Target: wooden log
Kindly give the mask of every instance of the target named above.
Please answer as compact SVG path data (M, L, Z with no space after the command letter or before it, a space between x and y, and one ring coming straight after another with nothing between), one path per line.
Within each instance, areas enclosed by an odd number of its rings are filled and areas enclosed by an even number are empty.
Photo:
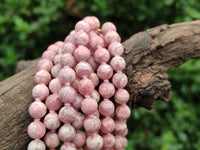
M131 95L129 106L132 108L143 107L150 109L154 108L153 107L156 100L169 101L171 97L170 89L171 85L167 78L166 72L171 68L178 66L190 59L200 57L200 21L194 21L192 22L182 23L170 25L163 25L135 34L123 43L125 50L124 57L127 63L125 71L129 79L129 82L127 88ZM32 120L28 113L28 108L33 99L31 95L31 92L34 85L34 75L36 72L36 65L38 60L34 60L28 62L24 61L19 63L16 74L0 83L0 150L26 150L29 141L31 140L28 136L26 131L29 124Z

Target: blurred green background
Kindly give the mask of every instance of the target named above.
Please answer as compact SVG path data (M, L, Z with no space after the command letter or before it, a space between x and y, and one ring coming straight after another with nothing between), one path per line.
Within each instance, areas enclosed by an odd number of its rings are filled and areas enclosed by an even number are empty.
M34 59L41 56L42 52L46 50L47 46L59 40L64 40L65 36L72 30L76 22L85 16L90 15L97 16L101 22L110 21L115 23L123 40L125 40L133 34L146 29L152 27L167 23L169 24L179 22L195 20L200 18L200 4L198 0L112 0L25 0L1 0L0 9L0 82L14 73L15 67L17 62L22 59ZM169 78L172 84L172 99L169 103L157 102L154 109L150 111L142 108L133 110L131 118L129 120L129 136L128 134L129 144L126 150L181 150L185 149L190 150L195 150L200 149L200 106L198 102L200 99L200 60L191 60L181 66L173 69L168 72Z

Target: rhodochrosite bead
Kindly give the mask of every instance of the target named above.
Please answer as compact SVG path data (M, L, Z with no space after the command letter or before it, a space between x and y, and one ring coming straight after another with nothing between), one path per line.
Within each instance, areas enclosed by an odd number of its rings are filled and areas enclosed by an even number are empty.
M107 117L101 120L101 128L100 128L102 133L103 133L107 134L112 132L113 130L114 132L115 127L115 123L113 119L109 117Z
M82 101L81 105L81 109L84 113L88 115L91 114L95 113L97 110L98 105L96 100L92 98L88 97L90 98L86 98Z
M128 119L131 113L130 109L127 105L123 104L124 105L120 105L116 107L116 117L121 120L125 120Z
M60 148L60 150L77 150L75 144L74 144L70 142L66 142L68 143L64 143Z
M39 84L35 86L34 87L32 91L32 96L36 99L37 98L41 100L44 100L49 94L49 90L47 86L43 84Z
M49 84L49 90L53 93L58 93L62 86L62 84L61 84L59 79L57 78L55 78L51 80Z
M126 121L122 120L116 120L115 123L115 133L118 135L123 135L123 137L125 133L126 135L127 129L128 131Z
M106 98L110 98L114 95L115 91L115 90L114 86L110 83L109 82L106 82L102 83L99 87L99 92L102 97Z
M127 76L123 73L122 72L118 72L114 74L112 78L112 82L113 84L116 88L123 88L127 85L128 81L128 80Z
M45 70L41 70L37 72L35 76L35 82L38 84L42 84L42 83L46 85L51 81L51 76L49 72Z
M90 74L89 79L94 83L92 84L96 87L99 83L99 79L96 73L95 74L94 72Z
M86 139L86 135L83 131L79 130L79 132L78 130L73 140L73 142L76 146L78 148L82 147L85 143Z
M54 66L51 68L51 73L54 78L56 78L58 75L62 67L61 64L58 64Z
M78 63L75 68L76 73L79 78L83 78L85 75L85 77L89 77L90 75L93 71L93 70L90 64L86 62L82 61Z
M112 65L113 70L117 71L121 71L125 69L126 63L124 59L120 56L116 56L112 58L110 62L111 67Z
M63 103L73 103L76 99L76 92L73 88L69 86L64 86L66 87L61 88L59 92L59 100Z
M80 94L85 95L90 95L93 90L94 90L94 86L93 82L89 79L85 78L86 79L81 79L83 80L79 81L78 86L78 90Z
M91 132L92 133L98 131L101 125L101 122L99 118L95 116L91 116L87 117L84 121L84 128L87 132Z
M45 70L49 72L50 72L52 67L53 67L53 64L51 60L47 59L41 59L38 63L37 67L39 71L40 70Z
M107 80L111 78L113 74L113 70L111 66L107 64L102 64L98 67L97 72L97 74L99 78L103 80Z
M42 141L37 139L38 140L34 140L29 143L27 150L46 150L46 146L45 145Z
M122 55L124 51L123 45L120 43L118 42L114 42L110 44L108 48L109 51L112 56L118 55Z
M75 31L77 31L84 30L82 31L89 32L90 30L90 26L87 22L83 20L84 21L80 20L82 21L78 21L75 26Z
M74 128L74 127L69 124L66 124L61 127L60 128L58 132L59 137L62 141L66 142L70 142L71 141L75 138L76 132Z
M62 105L61 101L60 101L57 93L56 93L49 95L46 99L45 103L48 109L54 111L56 111L60 109Z
M69 105L66 105L60 109L59 114L59 119L64 123L69 123L73 122L76 114L76 111L73 107Z
M129 98L129 94L127 90L123 89L122 90L121 88L117 90L114 97L116 103L120 104L124 104L128 102Z
M75 66L75 62L76 63L74 58L71 53L67 53L63 55L62 54L61 61L64 66L68 66L72 68Z
M111 134L106 134L102 136L103 142L103 148L107 150L111 149L115 144L115 137Z
M76 47L76 50L74 52L74 56L78 62L83 61L87 61L85 60L89 59L90 55L90 52L88 48L84 46L80 45L79 45L77 49Z
M67 83L67 82L71 83L75 80L76 76L75 71L71 68L67 66L62 69L60 71L58 75L59 80L60 78L61 83Z
M72 42L68 42L64 44L63 49L63 53L69 53L73 54L73 53L76 48L75 44L71 43Z
M103 100L99 105L99 111L102 115L106 117L109 116L114 113L114 107L115 109L113 102L112 102L109 100Z
M110 54L107 49L103 48L99 48L95 51L94 55L95 61L99 63L106 62L110 59Z
M117 32L113 31L108 31L110 32L107 32L105 36L105 40L107 44L111 44L113 42L121 42L121 39Z
M58 116L55 112L51 112L53 113L49 113L45 116L44 121L44 125L45 125L47 129L51 130L55 130L59 127L61 123Z
M82 30L81 30L77 32L76 31L75 40L78 45L87 45L89 42L89 37L87 33Z
M45 136L44 138L44 142L47 147L51 149L55 148L60 144L60 140L57 133L52 132L48 132Z
M105 36L107 32L112 31L116 31L117 30L115 25L111 22L107 22L103 24L102 28L102 32Z
M75 129L79 129L84 126L83 125L83 124L85 117L82 113L78 112L77 112L74 119L72 123L72 125Z
M32 103L29 108L29 113L31 116L32 117L36 119L40 119L41 118L46 114L47 110L47 109L44 103L43 103L39 101L36 101Z
M57 52L50 50L45 51L42 55L42 58L45 59L45 58L50 60L53 61L55 56L57 55Z
M30 137L35 139L39 139L43 137L45 135L46 129L43 123L39 121L35 121L31 123L28 127L28 133Z
M103 145L103 140L101 136L97 134L93 134L89 136L88 136L86 140L86 144L89 150L101 150L101 149Z

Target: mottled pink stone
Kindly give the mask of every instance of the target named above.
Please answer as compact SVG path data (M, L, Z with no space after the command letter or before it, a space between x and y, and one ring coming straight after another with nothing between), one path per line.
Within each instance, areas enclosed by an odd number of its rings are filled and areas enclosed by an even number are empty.
M81 103L83 100L84 99L83 96L79 95L81 94L76 93L76 97L74 102L72 104L73 107L78 110L79 109L81 108Z
M42 84L43 82L43 84L48 85L51 80L51 76L49 72L45 70L41 70L37 72L34 77L36 83L38 84Z
M78 63L75 68L76 73L79 78L83 78L84 76L89 77L90 75L93 71L93 70L90 64L86 62L82 61Z
M47 110L46 106L43 102L37 101L36 101L32 103L29 108L29 114L30 114L32 118L39 119L43 117L44 117L45 113L46 115Z
M48 46L47 50L50 50L56 52L57 54L60 48L58 45L52 44Z
M75 40L77 45L87 45L89 42L89 37L87 33L82 30L81 30L77 32L76 32L75 36Z
M105 47L105 44L103 38L97 35L92 35L91 33L89 45L92 50L94 51L99 47Z
M109 150L112 149L112 148L115 144L115 137L111 134L105 134L102 136L103 142L103 147L105 150Z
M69 53L73 54L73 53L76 48L75 44L71 43L72 42L68 42L64 44L63 49L63 53Z
M80 82L79 80L78 86L78 90L81 95L90 95L91 93L94 89L94 85L92 81L89 79L86 78L82 79Z
M66 36L65 41L65 43L69 43L68 42L75 44L73 45L76 45L75 36L74 34L69 34L71 35Z
M73 107L69 105L66 105L62 107L59 112L59 119L64 123L70 123L74 121L76 113L76 111Z
M83 124L85 117L82 113L78 112L77 112L75 116L73 123L72 121L72 125L75 129L79 129L83 127Z
M58 75L61 69L62 69L62 65L60 64L56 64L58 65L53 66L51 70L51 73L54 78L56 78Z
M103 140L101 136L97 134L93 134L93 135L88 136L86 140L86 146L87 146L89 150L101 150L101 149L103 146Z
M118 135L115 136L115 141L114 150L123 149L127 146L127 141L125 137Z
M51 80L49 84L49 90L53 93L58 93L60 89L61 89L63 85L61 84L59 79L57 78L55 78Z
M114 74L112 78L112 82L113 84L116 88L123 88L127 85L128 81L128 80L127 76L123 73L122 72L118 72Z
M99 28L100 24L100 23L97 18L94 18L90 16L86 16L88 17L83 18L83 21L88 23L90 26L91 30L97 30Z
M53 62L54 58L57 54L55 51L47 50L43 52L42 57L44 59L48 59Z
M81 109L84 113L88 115L91 114L95 113L97 110L98 105L95 99L91 98L86 98L82 101L81 105Z
M108 61L110 58L110 54L107 49L103 48L99 48L95 51L94 55L95 61L99 63L105 62L109 62Z
M61 83L67 83L67 82L71 83L76 79L76 75L75 71L71 68L67 66L62 69L60 71L58 75L59 80L60 78Z
M100 22L98 18L94 16L91 16L91 17L94 21L96 25L96 29L95 27L96 31L100 26Z
M96 100L98 103L100 100L100 96L97 90L93 90L90 95L90 96Z
M108 32L107 32L105 36L105 40L107 44L111 44L113 42L121 42L121 39L118 33L114 31L110 31Z
M83 20L79 21L78 21L75 26L75 31L77 32L81 30L86 31L84 32L89 32L90 30L91 29L89 24Z
M55 130L60 127L61 122L60 122L58 114L54 112L51 112L47 114L44 119L44 125L45 125L47 129L51 130Z
M83 126L84 124L84 128L86 131L91 133L96 132L98 131L101 125L101 122L99 118L95 116L87 116L89 117L85 118L84 122Z
M69 86L64 86L66 87L61 88L59 92L59 100L63 103L73 103L76 99L76 93L75 89Z
M96 70L98 67L98 63L96 62L94 57L92 55L87 61L91 66L93 70Z
M105 117L107 118L103 118L101 121L101 127L100 128L101 132L107 134L112 132L113 130L114 132L115 127L115 123L113 119L110 117Z
M74 146L76 145L70 142L66 142L68 143L64 143L60 148L60 150L77 150L76 146Z
M131 111L129 107L127 105L123 104L116 107L116 117L121 120L125 120L128 119L131 113Z
M112 65L113 70L117 71L121 71L125 69L126 65L126 63L123 57L119 56L116 56L112 58L110 62L111 67Z
M44 143L43 142L43 141L36 139L37 140L32 140L29 144L27 150L46 150L46 147Z
M76 90L78 89L78 84L81 79L80 80L77 76L76 79L69 85L72 87Z
M82 61L87 61L88 60L90 56L90 52L88 48L82 45L80 45L75 49L74 54L75 59L79 62Z
M49 94L49 90L46 85L42 84L39 84L35 86L34 87L32 90L32 95L35 99L38 98L41 100L44 100Z
M121 89L121 88L117 90L114 96L114 99L117 104L124 104L128 102L130 96L127 90L123 89Z
M111 22L107 22L103 24L102 27L102 31L103 35L106 35L107 32L112 31L117 31L116 26Z
M75 59L71 53L65 53L67 54L63 54L61 58L61 63L62 61L63 66L68 66L72 68L76 65L76 63Z
M45 70L49 72L50 72L52 67L53 67L53 64L51 60L47 59L42 59L38 62L37 67L37 69L40 70Z
M61 47L65 44L64 43L63 41L58 41L54 43L56 46Z
M60 65L62 64L61 60L61 56L62 58L63 54L58 54L54 57L53 61L55 65L61 64Z
M111 56L122 55L124 51L123 45L121 43L117 42L114 42L110 44L108 48L109 52L110 52Z
M56 93L49 95L46 99L45 103L48 109L54 111L56 111L60 109L62 105L61 101L60 101L57 93Z
M47 133L44 138L44 142L47 147L51 149L53 149L57 147L60 143L60 140L57 133L53 132L51 132L51 131Z
M73 140L73 143L77 146L75 147L80 148L85 144L86 140L86 135L83 131L79 130L78 130Z
M115 134L125 136L128 129L127 128L127 124L125 120L115 120Z
M63 124L65 125L61 126L58 132L59 137L62 141L67 142L69 142L73 140L76 134L76 132L74 128L74 127L69 124Z
M89 78L93 83L95 87L98 86L99 82L99 79L96 73L92 72L89 77Z
M28 134L31 138L35 139L39 139L43 137L45 135L46 129L43 123L39 121L36 121L32 122L30 125L29 123L28 130Z
M97 70L97 74L99 78L103 80L107 80L111 78L113 74L113 70L111 66L105 63L104 65L104 63L100 65Z
M114 95L115 91L115 89L113 85L114 84L112 84L108 82L106 82L102 83L99 87L99 91L100 95L104 98L110 98Z
M99 111L102 115L106 117L109 116L114 113L115 106L114 106L113 102L107 99L103 100L99 105Z

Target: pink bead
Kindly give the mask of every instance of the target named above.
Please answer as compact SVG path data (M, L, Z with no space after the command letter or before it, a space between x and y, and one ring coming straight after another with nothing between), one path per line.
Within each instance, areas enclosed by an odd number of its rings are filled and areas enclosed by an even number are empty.
M43 117L44 117L45 113L46 115L47 110L46 106L43 102L37 101L36 101L32 103L29 108L29 114L30 114L32 118L39 119Z
M99 87L99 92L102 97L106 98L110 98L114 95L115 91L115 90L114 86L110 83L109 82L106 82L102 83Z
M28 133L31 138L35 139L39 139L43 137L45 135L46 129L43 123L39 121L36 121L32 122L30 125L29 123L28 129Z
M94 86L93 82L89 79L85 78L86 79L82 79L78 84L78 90L81 95L90 95L93 90L94 90Z
M42 59L38 62L37 69L40 70L45 70L49 72L50 72L52 67L53 67L53 65L52 61L51 61L48 59Z
M35 86L34 87L32 90L32 95L35 99L38 98L41 100L44 100L49 94L49 90L46 85L42 84L39 84Z
M64 42L67 43L74 43L72 44L76 45L75 36L76 35L71 34L66 37Z
M125 69L126 65L126 63L124 59L122 59L124 58L120 56L116 56L112 58L110 62L111 67L112 65L113 70L117 71L121 71Z
M73 120L72 125L75 129L79 129L83 127L83 124L85 117L82 113L78 112L77 111L74 121Z
M66 142L68 143L64 143L60 148L60 150L77 150L76 146L74 146L76 145L70 142Z
M115 123L115 134L124 136L126 133L128 129L127 130L127 125L126 121L122 120L116 120Z
M76 99L76 92L73 88L69 86L64 86L66 87L61 88L59 92L59 98L62 103L73 103Z
M118 33L114 31L110 31L108 32L107 32L105 36L105 40L107 44L111 44L113 42L121 42L121 39Z
M113 70L111 66L107 64L102 64L98 67L97 72L97 74L99 78L103 80L107 80L111 78L113 74Z
M63 49L63 53L69 53L73 54L73 53L76 48L75 44L71 43L72 42L68 42L64 44Z
M99 84L99 79L96 73L94 73L94 72L90 74L89 78L93 83L95 87Z
M84 32L89 32L91 28L90 29L90 25L86 22L82 20L80 21L78 21L75 26L75 31L77 32L81 30L86 31Z
M84 125L83 123L84 127L84 128L86 131L91 133L96 132L98 131L101 125L101 122L99 118L95 116L91 116L87 117L84 121Z
M93 56L90 56L90 57L87 61L91 66L93 70L96 70L98 68L98 64L95 60Z
M79 62L81 61L85 61L89 59L90 55L90 52L88 48L82 45L79 45L78 48L75 49L74 54L75 59Z
M47 114L44 119L44 125L45 125L47 129L52 130L56 130L58 127L59 129L59 127L61 123L57 114L58 113L52 112L51 112Z
M46 150L46 147L44 143L43 142L43 141L36 139L37 140L32 140L29 144L27 150Z
M69 142L73 140L76 134L76 132L74 128L69 124L63 124L65 125L61 126L58 132L59 137L62 141L67 142Z
M128 80L127 76L123 73L122 72L118 72L114 74L112 78L112 82L113 84L116 88L123 88L127 85L128 81Z
M48 59L53 62L54 58L57 54L55 51L47 50L43 52L42 57L44 59Z
M124 104L128 102L130 96L129 95L128 91L124 89L121 89L121 88L117 90L115 94L114 99L117 104Z
M80 80L77 76L76 79L69 85L72 87L76 90L78 89L78 84L81 79Z
M81 103L83 100L83 98L80 94L76 93L76 97L74 102L72 104L73 107L78 110L79 109L81 108Z
M54 78L56 78L57 77L59 73L62 68L61 64L58 64L54 66L51 68L51 73Z
M84 76L89 77L92 72L93 72L92 68L90 64L86 62L80 62L76 65L75 69L76 73L79 78L83 78Z
M76 79L76 75L73 69L69 67L65 66L67 67L65 67L62 69L60 71L58 75L59 80L60 78L61 83L67 83L67 82L71 83Z
M112 149L112 148L115 144L115 137L111 134L106 134L102 136L103 142L103 148L107 150Z
M76 111L72 106L68 105L67 105L63 107L62 107L59 112L59 119L64 123L70 123L74 121L76 113Z
M42 84L42 83L46 85L49 84L50 80L51 82L51 76L49 72L45 70L41 70L36 73L34 79L35 77L35 82L38 84Z
M94 21L96 25L96 29L95 27L96 31L100 26L100 22L98 18L94 16L91 16L91 17Z
M115 138L115 144L114 149L118 150L119 149L123 149L127 146L127 142L125 137L118 135L116 135Z
M115 128L115 123L113 119L109 117L107 117L101 120L101 129L100 127L101 132L107 134L113 132Z
M72 55L71 53L67 53L63 55L62 54L61 61L64 66L68 66L72 68L74 67L76 63L75 59Z
M62 64L61 59L61 58L63 54L57 54L54 58L53 60L54 64L58 65L59 63L61 65Z
M121 43L117 42L114 42L110 44L108 48L109 52L110 52L111 56L122 55L124 51L123 45Z
M76 146L78 148L82 147L85 143L86 141L86 135L83 131L79 130L79 132L78 130L73 140L73 142Z
M77 32L75 36L75 40L78 46L79 45L87 45L89 42L89 37L87 33L82 30L81 30Z
M109 62L108 61L110 58L110 54L107 49L103 48L99 48L95 51L94 55L95 61L99 63L105 62Z
M115 25L111 22L107 22L105 23L104 23L102 27L102 31L103 35L107 35L105 34L110 31L115 31L116 33L117 30Z
M91 49L95 50L99 47L97 46L104 47L105 47L105 45L104 41L102 37L95 35L97 36L91 36L90 39L89 45Z
M92 91L90 96L94 99L97 101L95 102L99 102L100 100L100 96L97 90L94 90Z
M121 120L125 120L128 119L131 113L131 111L129 107L127 105L123 104L116 107L116 117Z
M93 20L95 19L90 16L86 16L88 17L83 18L83 21L88 23L90 26L91 30L95 30L99 28L99 25L97 21L95 20Z
M115 106L114 105L112 101L108 100L103 100L99 105L99 111L102 115L106 117L111 115L112 114L113 114Z
M58 41L54 43L56 46L61 47L65 44L64 43L63 41Z
M62 88L62 84L61 84L59 79L57 78L53 79L52 79L49 84L49 88L52 93L58 93L61 88Z
M86 146L87 146L89 150L101 150L101 149L103 146L103 140L101 136L97 134L93 134L93 135L88 136L86 140Z
M48 46L47 50L49 50L53 51L57 53L59 51L60 47L58 45L52 44Z
M95 99L91 98L86 98L82 101L81 105L81 109L84 113L88 115L91 114L95 113L97 110L97 106L98 108L97 104L98 105Z
M48 132L45 136L44 138L44 142L47 147L51 149L53 149L57 147L60 143L60 140L57 133L52 132Z
M57 93L55 93L50 95L46 98L46 99L45 103L48 109L54 111L55 111L59 110L62 106L62 105L61 101L60 101Z
M92 115L97 117L98 119L100 116L100 114L98 110L97 111L92 114Z

